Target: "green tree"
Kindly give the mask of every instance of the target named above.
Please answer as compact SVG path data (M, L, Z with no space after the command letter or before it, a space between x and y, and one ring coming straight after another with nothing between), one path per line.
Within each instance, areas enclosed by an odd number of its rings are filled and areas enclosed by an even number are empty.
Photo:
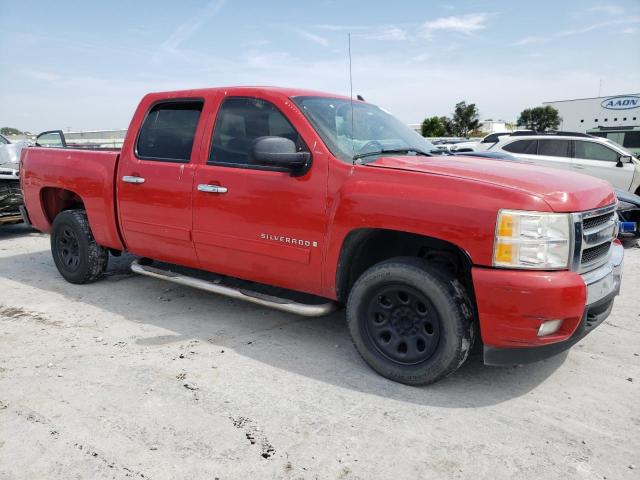
M421 126L421 133L423 137L443 137L446 133L445 127L439 117L433 116L434 117L425 118Z
M445 131L444 136L453 136L454 134L453 122L449 117L443 116L441 118L440 116L440 121Z
M528 129L541 132L550 129L552 130L557 129L561 121L557 109L549 105L523 110L518 118L517 125L526 127Z
M468 104L464 101L463 101L456 104L452 121L453 132L456 136L465 137L469 134L469 132L479 128L479 114L475 104Z
M0 134L5 135L19 135L23 133L23 132L17 129L10 127L3 127L1 128L0 129Z

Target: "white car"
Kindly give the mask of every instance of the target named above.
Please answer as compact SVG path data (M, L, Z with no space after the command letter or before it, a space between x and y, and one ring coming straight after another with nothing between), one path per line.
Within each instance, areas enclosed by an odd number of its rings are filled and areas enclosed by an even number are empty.
M510 135L501 137L499 141L488 149L487 151L506 152L516 157L532 163L555 168L579 172L609 181L613 186L640 195L640 160L632 155L629 151L612 141L607 139L579 133L563 132L538 133L524 132Z
M495 133L491 133L480 139L457 140L452 142L444 142L437 146L440 148L448 150L452 152L458 152L485 151L492 147L496 143L498 142L501 137L511 135L512 132L497 132Z

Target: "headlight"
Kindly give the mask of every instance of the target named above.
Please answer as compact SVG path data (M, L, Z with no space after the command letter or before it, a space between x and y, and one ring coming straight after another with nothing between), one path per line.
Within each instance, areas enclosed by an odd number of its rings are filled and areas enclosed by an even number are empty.
M563 214L507 210L500 210L498 214L493 256L493 265L500 267L531 269L563 269L568 267L571 245L570 214Z

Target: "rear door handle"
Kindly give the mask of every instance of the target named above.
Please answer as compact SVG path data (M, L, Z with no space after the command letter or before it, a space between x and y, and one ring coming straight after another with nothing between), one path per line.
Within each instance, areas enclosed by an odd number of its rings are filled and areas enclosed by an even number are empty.
M587 167L580 165L574 165L576 164L572 165L574 167L572 168L580 169L584 169Z
M145 179L141 177L135 176L126 176L126 175L122 177L122 181L126 183L141 184L145 182Z
M228 190L227 187L215 185L203 184L199 184L197 187L198 191L202 192L211 193L227 193Z

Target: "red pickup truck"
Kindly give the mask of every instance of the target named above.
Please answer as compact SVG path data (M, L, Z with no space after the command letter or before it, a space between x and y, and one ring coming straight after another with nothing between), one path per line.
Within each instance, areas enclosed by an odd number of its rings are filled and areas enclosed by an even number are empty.
M432 145L380 107L336 95L294 89L235 87L148 94L138 106L120 152L34 147L23 150L20 175L29 220L39 231L50 232L53 260L65 280L80 284L97 280L105 272L109 256L128 251L142 258L131 264L135 272L305 315L325 315L343 303L353 343L365 361L382 376L412 385L431 383L455 371L465 360L479 332L484 345L484 362L493 365L521 364L548 357L572 346L608 316L620 286L623 251L616 237L616 198L609 184L590 177L518 163L438 155Z

